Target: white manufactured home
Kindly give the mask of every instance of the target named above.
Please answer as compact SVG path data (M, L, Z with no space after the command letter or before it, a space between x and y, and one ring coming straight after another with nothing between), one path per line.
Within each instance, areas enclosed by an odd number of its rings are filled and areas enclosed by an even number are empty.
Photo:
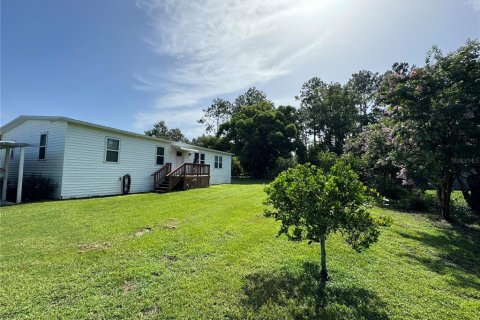
M231 182L231 153L224 152L157 138L64 117L48 116L20 116L0 128L1 139L4 143L2 157L4 176L3 180L7 180L9 186L17 186L19 170L26 177L33 174L51 178L56 185L53 197L60 199L121 194L127 192L134 193L155 191L166 192L176 189L186 189L207 186L211 184L223 184ZM6 188L3 188L3 201Z

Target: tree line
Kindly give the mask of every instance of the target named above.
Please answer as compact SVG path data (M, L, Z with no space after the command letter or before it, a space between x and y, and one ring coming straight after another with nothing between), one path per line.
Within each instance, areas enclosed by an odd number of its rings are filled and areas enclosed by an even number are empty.
M203 111L204 115L198 122L205 125L206 133L190 141L196 145L235 153L233 161L233 175L244 175L259 178L274 178L281 172L298 164L312 163L318 167L332 166L336 159L340 158L348 162L367 186L374 188L384 196L394 198L404 190L435 188L442 218L450 219L450 199L455 182L459 185L466 201L473 210L480 211L480 41L469 41L453 52L444 55L436 46L428 52L423 66L417 66L406 63L394 63L391 69L382 74L366 70L354 73L346 83L326 82L317 76L305 82L296 98L301 107L277 106L269 100L264 92L254 87L249 89L232 101L217 98ZM187 141L179 129L168 130L162 122L144 133L174 140Z

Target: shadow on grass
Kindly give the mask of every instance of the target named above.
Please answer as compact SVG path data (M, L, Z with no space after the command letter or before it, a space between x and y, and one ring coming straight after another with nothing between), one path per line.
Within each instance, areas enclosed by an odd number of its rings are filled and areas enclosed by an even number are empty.
M452 279L451 283L463 288L470 287L480 290L480 251L480 229L455 224L451 225L446 224L440 226L438 232L434 234L423 232L416 234L412 234L404 232L398 232L402 237L414 240L421 243L421 248L427 251L433 251L437 253L436 255L431 253L427 255L423 254L403 253L402 255L419 262L423 264L431 270L439 274L450 274Z
M245 296L241 303L245 313L241 318L283 319L388 319L386 313L381 311L384 307L384 303L373 293L363 288L347 287L336 287L333 282L328 282L321 295L317 280L319 272L319 268L316 264L306 263L298 273L293 273L285 269L275 273L263 272L251 274L245 277L243 289Z
M273 180L267 179L260 179L247 177L243 178L237 177L235 177L231 179L231 184L242 185L250 185L267 184L271 182Z

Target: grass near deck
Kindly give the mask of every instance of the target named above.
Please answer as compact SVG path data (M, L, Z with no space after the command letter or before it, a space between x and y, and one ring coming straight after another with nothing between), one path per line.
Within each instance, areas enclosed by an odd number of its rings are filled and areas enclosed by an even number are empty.
M284 237L276 238L278 224L263 216L264 187L260 184L221 185L171 194L143 194L104 198L38 203L0 208L1 256L0 318L26 318L39 319L72 318L104 319L121 318L198 319L248 318L273 319L296 318L315 318L315 299L319 254L318 246L289 242ZM334 319L477 319L480 312L480 229L453 226L430 219L426 216L374 208L374 213L390 216L394 221L390 228L383 229L379 241L363 254L357 254L346 245L339 235L327 240L327 257L331 280L327 285L328 304L320 317Z

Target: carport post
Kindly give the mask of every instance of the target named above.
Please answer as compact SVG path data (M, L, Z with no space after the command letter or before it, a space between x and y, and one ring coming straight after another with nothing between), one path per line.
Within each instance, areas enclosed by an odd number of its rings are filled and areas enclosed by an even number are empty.
M21 203L22 197L23 176L24 162L24 157L25 149L24 147L20 147L20 156L19 160L18 177L17 188L16 203Z
M8 180L8 174L9 170L8 169L10 157L10 148L7 147L5 150L4 169L5 170L3 180L2 191L2 195L1 199L2 201L6 201L6 196Z

